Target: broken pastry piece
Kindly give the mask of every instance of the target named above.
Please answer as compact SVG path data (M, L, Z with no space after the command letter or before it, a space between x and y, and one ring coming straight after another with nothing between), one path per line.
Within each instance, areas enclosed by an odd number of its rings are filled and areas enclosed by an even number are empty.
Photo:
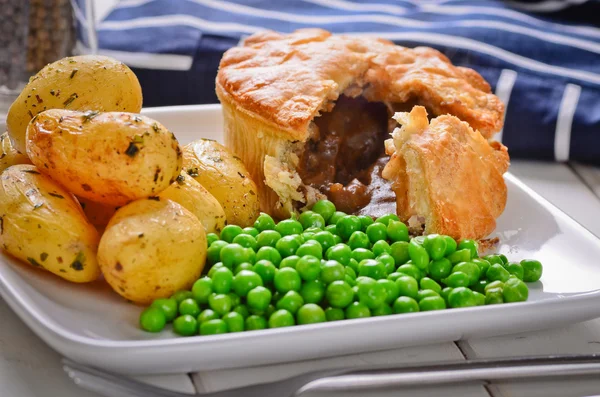
M225 144L242 159L258 186L261 200L261 210L282 218L327 196L339 209L349 213L376 216L395 211L396 198L389 182L381 177L381 171L389 159L384 148L384 142L395 127L392 117L395 112L408 111L415 105L424 105L432 115L452 114L467 122L487 139L502 128L504 105L490 90L488 83L474 70L455 66L440 52L427 47L405 48L383 39L334 35L322 29L304 29L288 34L261 32L248 37L241 46L230 49L223 55L216 81L216 91L223 108Z
M449 235L457 239L482 239L494 230L497 217L503 212L507 197L507 189L503 176L509 166L509 157L506 147L497 142L489 143L479 132L472 129L468 124L451 115L438 116L429 122L425 108L417 105L410 112L396 113L394 117L402 126L393 130L393 139L386 141L386 149L391 158L383 172L383 177L392 181L392 188L396 194L397 212L400 218L411 226L424 226L425 234L436 233Z

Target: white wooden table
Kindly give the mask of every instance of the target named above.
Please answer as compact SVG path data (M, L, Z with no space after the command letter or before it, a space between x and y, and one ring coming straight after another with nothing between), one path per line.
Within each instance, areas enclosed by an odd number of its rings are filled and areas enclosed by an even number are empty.
M407 362L427 361L539 354L600 353L600 318L562 328L502 337L471 340L372 353L306 363L306 370L325 368L333 362L343 360L344 364ZM35 397L42 396L79 397L98 397L98 395L78 388L63 373L60 362L61 357L47 346L24 325L2 300L0 300L0 397ZM515 161L511 167L511 172L595 234L600 237L600 170L587 166ZM487 397L530 396L559 397L600 395L600 378L580 377L578 378L520 382L505 382L484 386L475 384L395 391L389 396L468 396ZM267 378L273 374L269 370L252 368L199 374L192 376L185 374L143 378L138 379L174 390L191 393L198 389L209 389L223 383L242 382L246 379ZM293 369L278 365L276 370L280 373Z

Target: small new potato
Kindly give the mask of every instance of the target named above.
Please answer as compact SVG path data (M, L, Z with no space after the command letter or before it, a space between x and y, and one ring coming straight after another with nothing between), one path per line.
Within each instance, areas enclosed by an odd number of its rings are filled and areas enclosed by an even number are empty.
M82 283L96 280L100 273L96 258L96 254L99 238L97 231L86 219L80 206L73 195L46 176L40 173L37 168L31 165L15 165L6 169L0 176L0 245L11 255L36 267L42 268L72 282Z
M182 172L177 178L175 182L165 190L159 194L159 198L172 200L180 204L194 214L200 221L203 225L207 233L219 233L226 224L226 217L223 209L217 199L213 196L199 183L186 173Z
M259 202L257 186L250 176L248 171L240 159L232 154L227 148L213 140L201 139L184 146L183 163L184 170L205 188L219 201L225 212L228 224L235 224L243 227L252 226L259 213Z
M132 202L119 209L109 223L100 241L98 252L98 261L105 279L117 293L129 300L139 303L149 303L155 299L169 297L176 291L190 288L200 275L205 264L207 244L204 228L196 216L176 202L153 197Z
M7 128L14 145L17 150L22 153L26 153L26 128L29 122L35 115L48 109L64 109L94 111L121 111L139 113L142 107L142 91L138 80L134 73L124 64L114 59L104 56L85 55L65 58L48 65L32 77L21 93L11 106L7 116Z
M13 147L7 131L0 136L0 172L13 165L22 164L31 164L29 158L25 155L19 152Z
M105 113L81 112L58 109L53 109L41 113L32 120L27 129L27 152L33 164L76 195L98 203L119 206L134 200L156 195L173 183L181 171L182 161L182 151L174 135L159 123L147 117L130 113L112 112Z

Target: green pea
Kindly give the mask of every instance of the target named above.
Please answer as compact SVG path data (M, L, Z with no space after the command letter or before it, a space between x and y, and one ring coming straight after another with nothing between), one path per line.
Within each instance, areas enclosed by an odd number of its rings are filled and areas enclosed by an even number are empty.
M297 323L302 325L306 324L310 324L324 322L326 321L326 316L324 310L320 306L311 303L307 303L301 307L296 314Z
M191 291L185 290L181 290L176 292L170 297L173 299L177 302L177 306L178 305L184 300L189 298L193 298L193 294Z
M240 264L240 263L249 262L248 257L247 249L236 243L231 243L222 248L220 252L220 259L223 264L227 267L231 269Z
M352 255L352 251L348 245L342 243L341 244L337 244L327 250L325 256L327 260L334 260L344 265L348 265L350 259Z
M200 324L199 330L201 335L208 335L223 334L228 332L228 328L226 322L220 319L212 319L214 320L207 321Z
M234 271L233 274L236 275L242 271L243 270L253 271L253 266L252 264L245 262L247 263L242 263L236 266Z
M219 316L216 312L211 309L205 309L197 316L197 320L198 324L200 324L206 321L207 321L220 318L219 317Z
M394 272L390 274L389 274L387 278L388 280L395 281L399 278L403 276L407 276L403 273L398 272Z
M232 305L232 301L230 296L223 294L213 294L209 297L209 301L208 303L210 308L214 311L221 316L231 311ZM180 309L181 312L181 306Z
M385 303L389 305L393 303L400 295L400 289L396 283L396 282L386 279L381 279L376 281L378 282L376 283L383 285L385 288L387 293L386 296Z
M231 270L226 267L221 267L215 271L211 277L212 279L212 290L217 293L223 294L227 294L230 290L233 279L233 274Z
M334 245L341 244L339 243L343 243L343 239L339 236L337 235L333 235L334 239Z
M344 266L338 262L334 260L328 260L321 265L321 272L320 276L322 281L326 284L329 284L337 280L344 280L345 272Z
M254 229L255 227L258 231L262 232L266 230L274 230L276 225L275 222L271 216L265 213L261 212L259 216L257 218L254 224Z
M510 277L505 283L503 290L503 298L505 302L522 302L528 300L528 288L526 284L522 281L515 277Z
M338 308L328 307L325 311L325 313L327 321L336 321L343 320L345 317L344 310L340 308Z
M242 229L242 234L245 234L250 235L255 238L258 236L259 232L259 230L254 227L246 227Z
M390 219L387 226L386 232L389 239L394 242L399 241L404 241L408 242L410 240L409 236L409 232L407 226L402 222Z
M242 304L241 304L239 305L238 305L233 308L233 312L239 313L245 320L250 314L248 309L246 305Z
M450 261L446 258L441 258L443 259L434 260L430 262L429 267L429 276L436 281L440 281L444 279L449 276L452 272L452 265Z
M370 310L364 303L358 302L352 302L345 310L345 318L350 319L366 318L371 316Z
M543 272L543 268L542 263L536 260L526 259L520 262L524 272L523 275L523 281L528 282L534 282L538 281L541 277Z
M215 271L220 268L225 267L225 265L221 262L217 262L210 268L207 274L207 277L211 278Z
M420 288L423 289L427 289L435 291L437 294L441 294L442 288L437 282L432 279L428 277L423 277L419 282Z
M463 250L458 250L447 256L447 259L454 265L461 262L467 262L471 260L471 251L467 249L461 249Z
M495 263L490 266L486 273L488 280L492 281L496 281L496 280L505 282L509 279L510 275L510 274L502 265Z
M426 311L441 310L446 309L446 303L444 299L440 296L430 296L424 298L418 302L420 311Z
M395 259L396 266L400 266L406 263L410 258L408 249L410 244L404 241L394 242L390 247L391 251L391 256Z
M453 288L462 287L468 287L471 282L471 277L465 273L460 271L456 271L446 278L441 281L446 285Z
M359 215L358 217L361 222L362 226L362 231L366 231L367 227L375 222L371 216L363 215Z
M485 305L486 300L486 296L479 292L475 291L473 291L473 295L477 306L481 306Z
M248 330L259 330L266 329L267 327L267 322L265 318L261 316L257 315L249 315L245 320L245 329Z
M418 245L423 245L424 241L425 243L426 236L424 235L420 235L422 236L417 236L411 239L411 241L412 241Z
M244 317L240 314L236 312L230 312L223 316L222 319L227 327L228 332L240 332L244 331Z
M509 262L507 257L504 254L500 254L498 255L502 261L504 265L507 265Z
M311 211L306 211L300 215L299 220L305 230L311 228L316 228L320 229L326 226L326 222L323 217L319 214L315 212Z
M179 305L178 310L181 315L189 314L190 315L196 317L200 314L200 308L198 304L194 299L190 298L183 300Z
M394 313L399 314L417 312L421 311L419 305L416 300L410 297L406 296L401 296L396 299L393 306Z
M296 255L292 255L290 256L282 259L281 264L280 262L279 268L287 268L285 267L294 268L295 270L298 260L299 262L300 257Z
M313 237L313 239L318 242L321 246L322 247L322 251L326 252L328 249L334 245L334 237L330 232L326 231L318 231Z
M243 232L242 228L240 226L234 225L226 225L222 230L220 235L221 239L229 243L232 243L234 238L238 235L242 234Z
M524 270L520 263L516 262L509 262L506 266L506 270L512 275L516 277L521 280L523 280L524 276Z
M337 222L341 219L349 215L341 211L337 211L329 218L328 223L328 225L337 225Z
M450 287L445 287L442 291L440 295L446 302L447 304L448 300L448 296L449 294L453 289Z
M464 239L459 242L457 248L458 250L467 249L469 250L471 254L471 258L475 258L478 257L478 243L474 240L468 239Z
M207 247L210 247L212 243L219 240L219 236L217 234L213 233L207 233L206 235L207 243Z
M421 300L428 297L436 296L440 296L436 291L428 289L421 289L423 290L419 290L416 301L417 300L419 302Z
M253 266L252 270L260 276L263 281L263 284L268 284L273 282L274 276L277 269L274 264L270 261L262 259L264 260L258 260Z
M453 267L452 272L462 272L469 276L469 286L473 286L479 281L480 277L480 269L478 265L472 262L460 262Z
M504 303L503 290L502 288L491 288L487 290L486 289L485 298L485 304L487 305L500 304Z
M295 320L293 315L288 311L283 309L279 309L272 313L269 318L268 323L269 328L275 328L286 327L295 325Z
M383 241L387 240L387 228L384 224L379 222L375 222L366 228L366 233L371 243L375 244L375 243L379 241Z
M483 259L487 260L490 264L491 265L495 264L504 265L504 263L499 255L495 255L488 255L483 258Z
M449 256L450 255L455 252L457 248L457 244L456 240L449 236L445 235L441 236L443 237L446 243L445 257Z
M413 241L411 241L408 246L408 250L410 258L414 265L421 270L427 269L429 262L429 255L424 247L418 244Z
M448 305L452 308L471 307L477 305L477 301L471 290L465 287L458 287L453 289L448 295Z
M391 246L384 240L379 240L373 244L372 249L373 254L377 257L381 255L386 254L391 256Z
M272 304L270 304L267 308L265 312L265 317L270 317L276 310L274 305Z
M275 227L275 230L280 233L283 237L288 236L294 235L302 233L304 229L301 223L296 220L292 219L281 220Z
M337 234L337 228L335 224L329 224L322 230L331 233L334 238Z
M446 251L446 246L447 244L445 238L437 234L432 234L427 236L425 240L423 245L427 251L431 259L435 260L439 260L444 258Z
M265 230L260 232L256 238L257 246L259 248L267 246L276 247L276 243L281 239L281 235L274 230Z
M318 200L313 206L311 210L316 213L322 216L325 221L328 221L335 212L336 208L332 202L328 200Z
M222 248L228 245L228 243L222 240L217 240L211 244L207 251L207 262L210 264L214 264L220 261L220 253Z
M240 234L236 236L235 236L232 242L233 243L238 244L245 248L249 248L253 250L257 250L257 244L256 239L252 236L248 234Z
M288 311L294 315L300 307L305 303L302 297L298 292L294 291L289 291L282 296L277 302L275 306L278 309L283 309Z
M348 306L353 301L354 297L354 293L351 286L345 282L338 280L333 282L327 286L326 295L327 300L332 307L338 308L342 309Z
M386 303L372 310L371 312L374 317L383 316L385 316L393 314L393 310L391 306L390 305Z
M398 272L403 273L417 280L420 280L423 276L420 269L415 266L416 265L410 264L406 264L399 266L397 270Z
M198 280L193 284L192 289L192 297L200 304L204 304L208 303L208 298L213 292L212 286L213 282L211 278L207 277L203 277Z
M174 320L178 313L178 308L177 301L172 298L160 298L162 299L157 299L153 301L150 307L158 308L158 309L162 310L165 316L166 322L170 322Z
M351 278L355 280L357 277L357 275L355 271L352 267L347 266L346 268L345 266L345 271L346 275L350 276Z
M392 256L388 254L385 253L380 255L376 258L376 260L384 265L384 270L385 268L386 275L390 274L394 272L396 267L395 262Z
M349 239L348 244L352 250L354 250L358 248L369 249L371 245L369 239L365 233L361 231L357 231L353 232Z
M296 261L295 269L303 280L308 281L316 280L319 276L321 271L321 263L320 259L315 257L311 255L306 255Z
M352 258L358 262L359 263L364 260L369 259L374 259L375 257L374 253L371 251L367 249L363 248L357 248L352 251Z
M272 263L276 266L278 266L282 259L281 255L277 249L270 246L264 246L259 249L256 253L255 257L256 261L266 260Z
M311 240L306 242L300 246L297 250L295 254L301 257L306 255L310 255L319 259L323 259L323 249L321 245L316 241Z
M299 248L301 244L295 236L289 235L281 238L276 244L276 248L279 252L283 259L284 258L295 254L297 249Z
M255 272L250 270L242 270L234 276L232 283L232 287L234 291L237 295L241 297L245 297L248 293L251 290L258 286L263 286L263 281L259 275Z
M271 291L266 288L262 286L257 286L248 292L246 299L247 304L249 308L260 311L266 310L269 305L271 301L272 295Z
M300 276L296 270L292 268L287 267L281 269L275 274L274 281L274 285L278 292L283 293L290 291L299 291L301 286L301 280Z
M388 275L387 274L384 264L380 262L373 259L364 259L359 264L359 271L358 276L365 276L370 277L376 280L384 278Z
M485 280L479 280L475 285L473 288L474 291L484 294L485 293L485 289L489 282L488 281L488 280L483 279Z
M348 269L348 267L352 269L356 273L358 273L359 266L359 262L353 258L351 258L346 266Z
M141 314L139 320L140 327L145 331L155 333L159 332L163 330L166 324L167 320L164 312L161 308L155 307L149 307L144 310Z
M480 279L482 279L486 277L487 270L489 269L490 265L490 264L487 260L480 258L474 258L470 261L474 263L480 268Z
M325 295L326 292L324 283L319 280L311 280L313 281L308 281L302 284L300 291L300 295L301 295L305 303L320 303Z
M198 334L198 324L197 319L190 315L182 315L178 317L173 321L173 331L177 334L183 336L190 336Z
M336 224L337 233L344 241L348 240L353 233L362 229L362 224L360 220L357 216L351 215L347 215L339 220Z
M359 302L363 303L370 309L374 309L380 306L385 303L388 295L386 286L380 283L375 282L371 283L363 283L358 284L359 288L358 296Z
M395 214L387 214L377 218L375 222L381 223L385 225L387 227L390 221L390 220L399 221L399 219L397 215Z

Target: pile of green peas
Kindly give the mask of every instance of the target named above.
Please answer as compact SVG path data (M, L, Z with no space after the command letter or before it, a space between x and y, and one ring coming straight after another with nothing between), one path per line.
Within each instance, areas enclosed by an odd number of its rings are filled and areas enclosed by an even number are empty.
M224 227L220 235L208 234L207 273L195 282L191 290L179 291L169 298L155 300L140 316L140 327L147 332L159 332L172 321L174 333L184 336L218 334L377 316L525 301L529 297L526 283L538 281L542 274L542 264L534 259L511 262L502 254L479 257L477 241L470 240L456 241L448 236L434 234L410 238L408 227L392 213L374 220L370 217L350 215L337 211L333 203L327 200L320 200L309 211L277 223L267 214L261 213L252 227L242 228L233 224Z

